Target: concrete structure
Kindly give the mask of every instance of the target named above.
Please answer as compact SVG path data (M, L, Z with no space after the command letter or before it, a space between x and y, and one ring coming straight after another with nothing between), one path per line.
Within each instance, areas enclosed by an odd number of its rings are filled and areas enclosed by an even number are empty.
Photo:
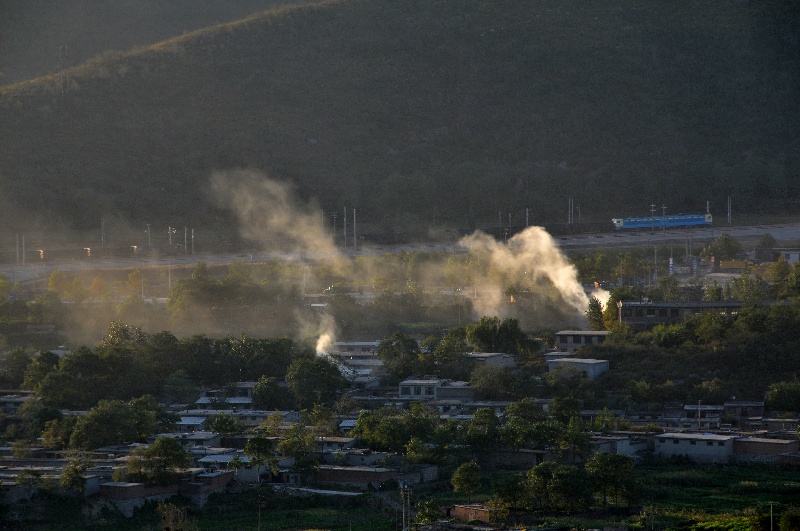
M447 516L460 521L469 522L476 521L486 523L490 523L490 511L486 506L478 504L472 504L468 505L455 505L452 507L447 509Z
M558 368L567 371L583 372L590 379L594 379L609 370L609 362L606 360L602 360L578 358L563 358L547 361L548 369L551 372Z
M355 440L354 438L346 437L318 437L315 441L318 447L319 451L325 453L330 452L334 452L353 448Z
M647 437L636 435L599 435L592 437L592 442L594 446L594 452L606 452L612 454L624 455L632 458L638 461L650 448L650 444Z
M427 400L472 400L474 393L467 382L462 382L446 380L434 377L413 378L413 377L399 383L399 398L404 399Z
M377 357L377 349L381 341L367 341L365 342L334 342L330 353L335 354L339 354L342 358L353 357Z
M719 435L707 433L665 433L654 436L654 451L664 457L685 456L699 463L727 463L733 460L734 452L734 435Z
M556 346L559 351L572 353L583 346L590 345L598 345L603 343L611 332L606 331L563 330L556 333Z
M516 363L515 356L511 354L497 353L474 352L465 354L468 358L473 360L478 364L494 368L507 369L511 369L516 367Z
M718 405L690 404L685 404L683 408L684 412L680 422L683 427L697 429L719 429L721 424L724 412L724 406Z
M393 469L378 467L348 467L328 465L320 465L318 470L314 477L315 481L322 484L331 483L357 486L363 488L378 488L382 483L396 478L398 473Z
M696 314L706 312L715 312L728 316L735 315L743 306L743 302L731 301L676 302L628 301L619 301L618 305L620 322L635 330L646 330L658 324L672 324L681 322Z
M781 455L800 451L800 440L775 439L752 437L741 437L734 440L734 459L738 462L778 463Z
M781 257L789 264L794 264L800 262L800 249L796 248L774 248L772 250L777 260L777 257Z

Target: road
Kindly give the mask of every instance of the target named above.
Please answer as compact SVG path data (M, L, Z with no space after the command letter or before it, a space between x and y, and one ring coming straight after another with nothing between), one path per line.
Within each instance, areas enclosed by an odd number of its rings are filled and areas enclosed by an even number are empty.
M289 252L265 251L261 252L202 254L166 257L142 255L138 257L36 262L21 264L0 264L0 272L17 283L37 279L46 279L55 269L66 272L75 271L119 269L138 269L174 267L195 267L200 261L212 265L223 265L238 262L263 262L277 259L291 261L319 260L333 258L331 253L293 251ZM783 245L796 247L800 242L800 222L787 224L679 229L656 231L640 231L588 234L555 238L556 243L565 251L616 246L686 245L687 243L700 246L723 234L728 234L740 240L756 241L766 234L770 234ZM388 253L409 252L413 251L462 253L467 251L456 241L446 242L429 242L389 245L363 245L357 249L347 248L345 256L377 256Z

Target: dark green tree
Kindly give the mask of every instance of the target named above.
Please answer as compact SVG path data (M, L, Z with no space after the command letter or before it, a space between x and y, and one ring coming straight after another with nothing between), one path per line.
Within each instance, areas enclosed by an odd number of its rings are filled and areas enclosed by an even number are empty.
M207 427L211 431L220 434L231 434L242 433L245 428L243 423L237 418L232 415L226 413L222 413L208 419Z
M480 488L482 477L481 470L478 464L474 461L469 461L460 465L455 471L451 479L451 484L456 492L462 492L468 495L468 503L471 503L471 495Z
M192 455L183 448L177 439L170 437L159 437L149 446L136 448L128 458L128 478L142 480L148 483L161 485L168 484L176 480L181 470L190 466L192 462Z
M589 301L589 305L585 314L589 323L590 330L605 330L605 324L603 320L603 307L601 302L596 297L592 296Z
M283 440L278 444L277 449L280 454L294 458L295 462L292 467L292 471L300 474L307 475L313 474L319 468L319 462L317 458L317 447L313 432L301 424L295 424L290 429Z
M327 358L319 356L313 357L304 357L297 359L290 365L286 375L286 382L302 408L309 408L317 404L329 406L336 402L344 385L344 380L338 366Z
M419 365L420 351L417 341L406 335L395 331L391 336L380 343L377 350L379 358L383 361L386 371L389 383L398 383L403 379L416 373Z
M244 452L251 464L255 466L258 471L262 467L267 466L273 474L277 474L278 470L278 463L275 454L275 448L273 442L267 438L262 436L256 436L249 439L245 445Z
M253 407L257 409L268 410L276 409L278 410L291 409L294 405L294 398L291 392L287 386L281 386L278 382L277 378L273 377L261 376L257 382L253 389Z
M613 491L618 498L619 492L625 492L627 486L632 484L634 477L634 460L628 456L603 452L598 452L589 457L585 464L585 469L596 488L600 491L603 499L603 505L607 507L609 491Z
M6 356L5 363L0 374L0 379L3 385L10 389L17 389L21 387L25 378L25 374L28 367L31 363L33 358L21 348L15 348Z

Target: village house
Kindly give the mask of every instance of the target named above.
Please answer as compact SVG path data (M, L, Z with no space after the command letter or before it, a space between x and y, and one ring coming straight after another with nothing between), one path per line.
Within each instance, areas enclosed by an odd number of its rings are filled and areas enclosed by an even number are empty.
M734 440L734 459L738 462L753 462L774 464L778 462L781 455L800 451L800 440L774 439L770 438L748 437L739 437Z
M467 358L475 361L477 365L482 365L493 368L502 369L512 369L516 367L516 358L513 354L499 353L472 352L466 354Z
M409 378L399 383L399 398L403 399L422 400L472 400L474 396L474 392L467 382L452 381L430 376L420 378Z
M611 332L606 331L563 330L555 334L556 339L555 344L557 349L562 352L573 353L580 348L587 345L598 345L603 343Z
M667 458L675 456L684 456L699 463L727 463L733 461L734 449L734 435L721 435L706 433L665 433L654 436L654 449L655 453Z
M609 370L609 362L604 360L577 358L561 358L548 361L547 365L550 372L560 369L567 372L573 372L584 373L590 379L595 379Z

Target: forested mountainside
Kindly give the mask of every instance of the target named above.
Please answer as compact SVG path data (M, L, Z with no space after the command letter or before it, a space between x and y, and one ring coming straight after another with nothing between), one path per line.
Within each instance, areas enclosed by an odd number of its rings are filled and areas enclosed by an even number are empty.
M721 217L729 195L739 213L793 213L800 195L800 9L795 2L647 2L624 0L611 5L566 1L339 0L266 12L232 23L197 31L128 53L107 54L64 72L0 89L0 183L3 226L14 232L28 229L33 221L60 228L97 230L101 222L133 227L140 235L145 224L217 228L234 225L231 206L217 203L208 183L213 172L244 169L292 184L303 201L312 199L326 213L354 207L367 230L392 231L424 226L479 227L503 223L523 224L527 208L531 224L567 220L568 199L572 197L577 221L605 221L623 215L650 214L650 204L666 205L668 213L703 211L707 200Z

